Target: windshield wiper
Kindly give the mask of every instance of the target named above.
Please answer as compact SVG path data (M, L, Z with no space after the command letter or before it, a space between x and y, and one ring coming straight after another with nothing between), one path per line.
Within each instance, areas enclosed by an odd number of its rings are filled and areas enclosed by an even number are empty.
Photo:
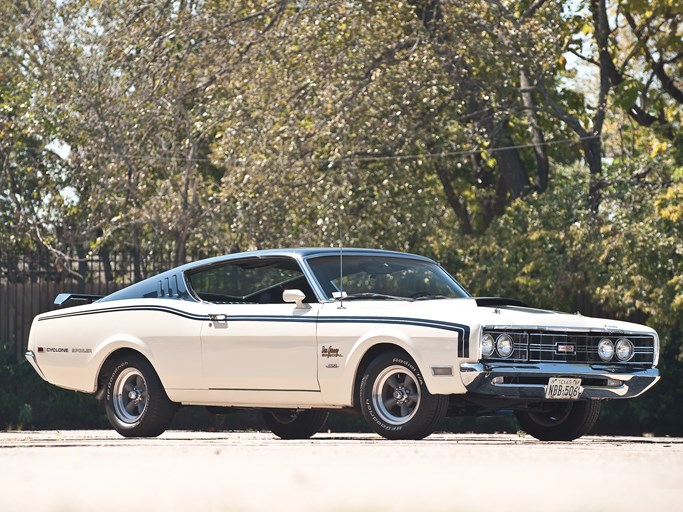
M417 297L414 299L418 301L425 300L434 300L449 299L453 297L447 297L449 296L440 295L423 295L421 296Z
M344 296L342 301L353 300L388 300L409 301L413 301L414 299L404 297L368 292L363 293L357 293L349 295Z

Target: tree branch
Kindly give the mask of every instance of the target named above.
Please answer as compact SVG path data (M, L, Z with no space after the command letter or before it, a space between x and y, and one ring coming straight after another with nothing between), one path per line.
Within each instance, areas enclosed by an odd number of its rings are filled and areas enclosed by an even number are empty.
M646 41L643 41L643 32L642 28L638 28L637 24L631 13L625 12L625 16L637 39L642 45L644 55L646 59L650 64L655 75L659 80L664 91L680 104L683 104L683 90L677 87L675 81L666 72L664 61L657 61L650 52L647 47Z
M536 0L520 15L520 20L524 20L531 17L544 5L547 0Z

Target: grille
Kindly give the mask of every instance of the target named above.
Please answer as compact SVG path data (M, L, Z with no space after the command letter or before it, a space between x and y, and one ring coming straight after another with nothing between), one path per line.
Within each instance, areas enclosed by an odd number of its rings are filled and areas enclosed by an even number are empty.
M564 332L528 331L486 330L485 333L489 333L496 339L499 335L504 333L509 335L513 338L514 350L511 356L507 358L502 358L495 353L491 356L483 359L489 361L507 361L536 363L540 362L604 364L652 365L655 356L654 337L649 335L613 333L586 333ZM610 339L615 346L619 339L626 338L634 344L634 355L629 361L623 362L614 357L609 361L605 362L599 356L597 351L598 343L605 338Z

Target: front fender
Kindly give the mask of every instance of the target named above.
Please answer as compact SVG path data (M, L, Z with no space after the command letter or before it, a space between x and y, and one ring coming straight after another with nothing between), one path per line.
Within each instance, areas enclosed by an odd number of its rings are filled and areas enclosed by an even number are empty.
M413 328L416 332L411 333L409 329L401 329L391 326L374 329L365 333L353 342L348 343L344 351L343 340L339 340L341 354L344 356L343 368L328 368L324 360L320 364L319 379L324 402L332 406L352 406L354 402L354 390L359 373L373 352L380 346L386 347L386 350L399 349L405 352L415 361L423 376L427 389L434 394L464 393L466 391L458 373L459 364L457 356L457 336L451 332L433 329ZM434 368L447 368L451 371L450 375L435 375ZM340 366L336 362L332 364Z

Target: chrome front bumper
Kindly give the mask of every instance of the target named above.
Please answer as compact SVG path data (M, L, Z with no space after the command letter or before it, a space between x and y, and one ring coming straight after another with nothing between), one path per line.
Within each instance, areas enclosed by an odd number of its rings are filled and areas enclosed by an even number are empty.
M472 393L503 398L545 399L545 390L548 379L552 377L568 377L581 378L584 390L580 398L587 399L614 399L633 398L645 392L661 378L657 369L636 370L608 365L585 365L546 363L520 365L499 363L465 363L460 366L461 377L468 391Z
M25 356L28 361L32 366L34 369L43 380L47 380L42 371L39 367L34 352L30 350L26 352Z

